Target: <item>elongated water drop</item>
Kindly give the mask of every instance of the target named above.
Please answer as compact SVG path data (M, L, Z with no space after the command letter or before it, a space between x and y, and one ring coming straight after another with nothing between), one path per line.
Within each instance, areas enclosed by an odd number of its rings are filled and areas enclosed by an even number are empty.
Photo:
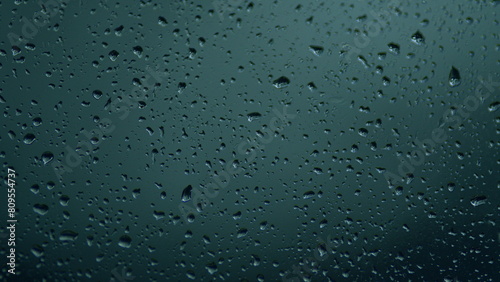
M190 186L189 184L187 187L186 186L182 192L181 200L184 202L187 202L191 200L192 188L191 184Z
M459 72L456 68L452 66L452 67L449 74L449 84L451 87L455 87L460 85L461 83L461 77Z

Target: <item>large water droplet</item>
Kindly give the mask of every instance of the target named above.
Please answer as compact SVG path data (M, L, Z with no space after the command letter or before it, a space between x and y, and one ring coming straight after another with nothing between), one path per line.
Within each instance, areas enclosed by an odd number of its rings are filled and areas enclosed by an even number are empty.
M244 228L241 228L237 233L237 238L241 238L246 236L248 232L248 229Z
M29 133L24 136L23 142L28 145L32 144L36 139L36 136L33 134Z
M38 214L40 215L44 215L49 212L49 207L47 205L43 204L36 204L33 206L33 210Z
M131 237L127 235L124 235L120 237L118 244L121 247L126 248L130 248L132 239L131 238Z
M51 161L53 160L54 156L52 152L47 151L43 153L41 157L43 164L46 165Z
M479 196L477 196L471 199L470 201L471 205L476 206L474 207L485 204L487 199L487 197L483 195Z
M78 233L74 231L70 230L65 230L60 233L59 240L65 242L75 241L78 235Z

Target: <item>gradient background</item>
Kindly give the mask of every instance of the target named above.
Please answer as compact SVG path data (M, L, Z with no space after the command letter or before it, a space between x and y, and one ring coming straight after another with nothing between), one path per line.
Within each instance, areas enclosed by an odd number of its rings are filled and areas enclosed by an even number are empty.
M456 281L499 281L499 147L498 82L490 96L456 126L444 125L443 114L449 110L463 108L463 101L481 84L480 78L499 82L499 1L308 1L83 1L42 1L43 5L20 1L1 1L0 106L2 111L0 147L3 168L2 177L6 177L8 166L17 172L17 277L8 276L3 262L0 281L281 281L286 275L287 281ZM432 130L441 126L447 133L446 141L435 146L413 173L413 181L390 188L383 171L397 173L400 159L416 149L415 140L430 139ZM207 186L233 162L239 168L200 211L191 210L195 219L189 223L180 208L182 191L188 185L208 194ZM282 112L286 105L286 112L295 115L263 144L257 131L266 132L276 111ZM237 147L251 139L261 145L248 154L241 152ZM460 71L460 86L448 85L452 66ZM273 82L283 76L291 82L284 88L273 87ZM1 257L7 256L6 231L2 231ZM478 195L487 197L483 205L474 206L469 201ZM327 252L320 260L306 260L326 246ZM417 30L426 38L422 45L411 41ZM24 36L25 42L9 41L8 33ZM69 230L78 234L70 240L60 237ZM181 207L195 208L194 196ZM24 142L28 133L37 137L30 145ZM247 115L255 111L262 116L250 121ZM315 54L309 46L321 46L323 51ZM399 44L399 52L389 49L389 44ZM241 229L247 229L246 237L237 236ZM6 192L1 193L1 202L6 203ZM71 172L56 169L64 164ZM79 161L67 163L71 156Z

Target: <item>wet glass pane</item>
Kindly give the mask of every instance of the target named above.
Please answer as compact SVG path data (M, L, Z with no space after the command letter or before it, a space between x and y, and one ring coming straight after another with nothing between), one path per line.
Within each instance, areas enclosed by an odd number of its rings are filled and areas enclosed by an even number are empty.
M462 1L311 1L185 0L171 1L51 0L43 1L1 0L0 93L1 122L0 149L3 177L1 251L3 264L1 281L496 281L499 276L499 121L499 0Z

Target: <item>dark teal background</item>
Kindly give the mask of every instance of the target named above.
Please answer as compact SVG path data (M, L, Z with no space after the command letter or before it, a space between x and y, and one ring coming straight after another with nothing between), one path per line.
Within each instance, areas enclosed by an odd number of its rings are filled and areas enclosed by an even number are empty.
M13 281L277 281L459 281L497 281L499 276L499 164L498 143L499 31L498 1L244 1L41 1L43 5L20 1L0 1L0 103L1 113L0 155L5 179L8 166L17 170L17 276L9 276L3 262L0 280ZM422 163L401 174L397 170L412 159L419 141L431 138L434 129L443 128L447 138L428 149ZM6 231L1 232L0 256L7 261ZM449 81L452 68L459 70L460 84L456 86ZM389 172L402 180L392 185L385 180ZM479 206L470 203L477 196L487 197ZM78 235L68 242L63 235L70 230ZM289 84L272 85L280 77L288 78ZM29 133L37 138L29 145L24 140ZM6 191L0 194L6 208ZM38 208L45 205L49 210L44 214ZM417 32L424 37L416 42Z

